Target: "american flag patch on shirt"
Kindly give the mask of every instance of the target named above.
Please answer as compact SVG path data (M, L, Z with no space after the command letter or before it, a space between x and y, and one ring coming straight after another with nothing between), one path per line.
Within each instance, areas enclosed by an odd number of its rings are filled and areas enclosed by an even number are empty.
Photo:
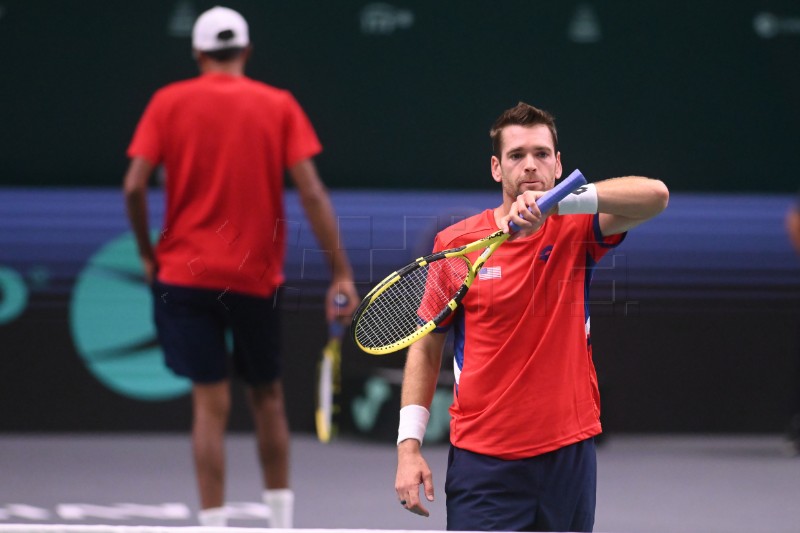
M480 280L497 279L501 278L501 269L500 265L495 267L484 267L479 270L478 275L478 279Z

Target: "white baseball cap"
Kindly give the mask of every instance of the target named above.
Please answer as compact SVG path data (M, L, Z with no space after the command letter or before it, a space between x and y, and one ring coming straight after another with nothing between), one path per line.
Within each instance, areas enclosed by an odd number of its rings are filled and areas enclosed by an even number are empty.
M192 44L194 49L203 52L208 52L231 48L243 48L249 45L249 34L248 25L242 15L235 11L225 7L217 6L199 15L194 25L192 33Z

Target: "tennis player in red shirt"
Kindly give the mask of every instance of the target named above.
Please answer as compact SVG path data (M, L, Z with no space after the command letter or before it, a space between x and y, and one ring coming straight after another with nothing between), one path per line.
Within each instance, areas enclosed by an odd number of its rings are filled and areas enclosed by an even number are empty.
M124 183L127 209L147 279L153 286L154 317L168 368L192 380L193 408L192 442L201 507L199 523L209 526L226 526L224 503L224 435L231 405L229 367L245 382L252 411L265 490L263 496L271 511L271 527L292 528L293 494L289 484L289 433L281 381L280 326L275 301L282 281L286 238L283 193L284 174L288 171L319 244L330 259L332 278L326 301L326 317L351 314L358 300L348 259L339 244L334 210L312 159L322 148L310 121L290 92L248 78L243 72L251 51L248 24L238 12L217 6L199 16L193 28L193 50L201 75L168 85L155 93L141 118L127 153L131 159ZM147 183L155 167L162 164L166 172L166 211L161 236L155 248L151 245L147 217ZM232 331L233 353L229 362L225 342L225 331ZM351 303L341 309L333 303L336 293L344 294Z
M593 437L601 432L598 384L592 360L588 296L592 272L599 259L623 240L627 232L666 209L669 193L662 181L634 176L610 179L588 185L582 193L560 203L555 211L542 214L535 203L563 174L554 118L549 114L523 102L501 114L491 129L492 144L491 175L502 187L502 203L438 233L433 252L466 244L513 222L522 229L492 255L448 324L409 347L403 380L398 445L398 464L395 488L401 504L412 513L429 515L419 494L421 484L426 498L433 501L434 487L431 472L420 450L439 373L446 330L453 328L455 387L451 408L450 449L445 487L448 530L497 531L592 531L595 511L596 461Z

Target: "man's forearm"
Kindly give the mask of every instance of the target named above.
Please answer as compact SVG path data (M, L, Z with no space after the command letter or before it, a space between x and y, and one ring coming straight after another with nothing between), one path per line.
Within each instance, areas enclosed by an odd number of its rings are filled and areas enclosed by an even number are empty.
M616 215L634 219L649 219L663 211L668 201L669 193L664 183L659 180L636 176L628 176L600 181L595 183L598 196L598 212Z
M128 218L135 237L140 256L146 261L154 262L154 253L149 234L148 208L147 201L147 186L149 178L153 170L153 164L141 157L134 157L131 161L123 181L123 190Z
M438 381L440 371L443 345L446 335L431 333L416 342L409 347L404 372L401 396L401 406L418 405L429 408L432 402Z
M146 191L137 190L135 191L126 191L125 195L127 214L136 242L140 257L150 260L154 260L154 251L150 240Z
M352 269L344 249L340 246L338 228L335 212L328 193L317 172L316 167L310 158L299 162L288 170L297 187L301 204L311 225L313 233L322 249L327 252L331 271L334 279L352 279Z

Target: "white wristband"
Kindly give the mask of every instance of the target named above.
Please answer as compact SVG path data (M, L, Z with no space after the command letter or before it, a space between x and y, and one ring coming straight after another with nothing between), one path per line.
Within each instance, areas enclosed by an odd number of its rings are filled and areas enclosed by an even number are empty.
M424 407L420 405L408 405L400 409L400 419L399 423L397 445L407 439L416 439L422 444L428 421L431 413Z
M588 184L580 187L558 203L558 214L564 215L573 214L594 214L598 212L598 198L595 184Z

